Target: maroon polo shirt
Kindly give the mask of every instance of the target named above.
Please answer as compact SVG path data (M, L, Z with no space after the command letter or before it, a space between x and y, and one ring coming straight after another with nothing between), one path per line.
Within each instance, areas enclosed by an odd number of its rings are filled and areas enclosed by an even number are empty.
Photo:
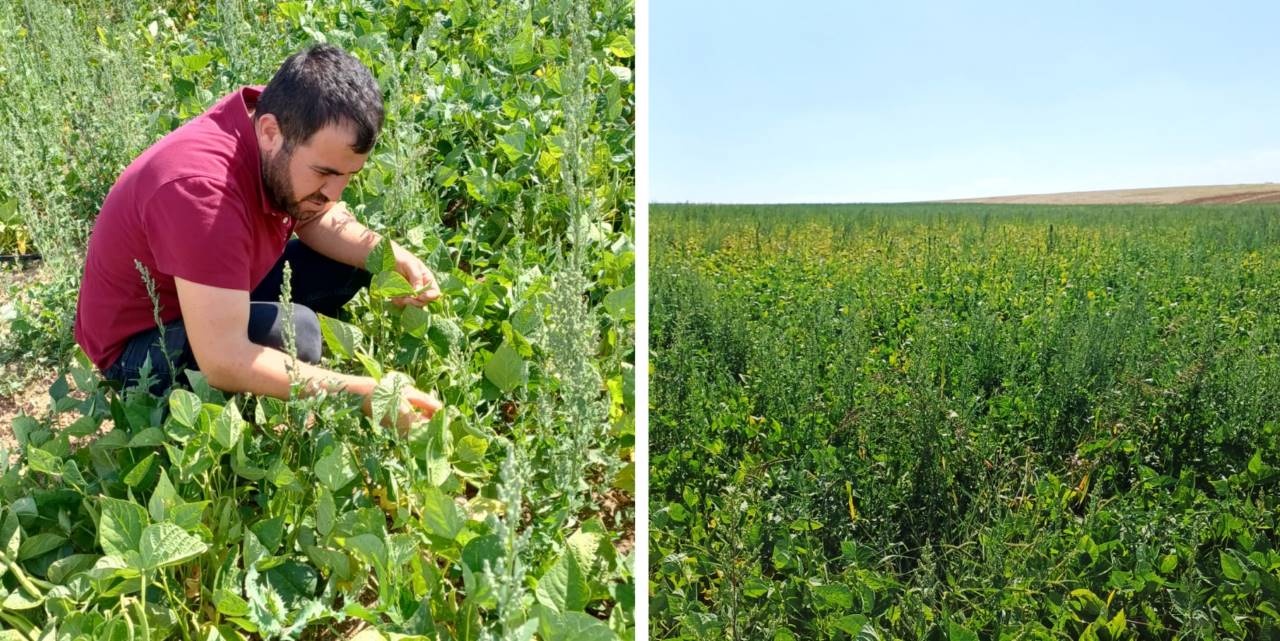
M262 185L258 143L249 111L256 103L262 87L245 87L223 98L213 107L164 137L135 159L118 178L104 202L90 238L75 322L75 339L99 369L106 369L119 358L129 337L155 327L152 305L135 260L145 266L154 280L164 323L181 318L174 277L210 286L251 291L273 267L293 231L293 220L269 205Z

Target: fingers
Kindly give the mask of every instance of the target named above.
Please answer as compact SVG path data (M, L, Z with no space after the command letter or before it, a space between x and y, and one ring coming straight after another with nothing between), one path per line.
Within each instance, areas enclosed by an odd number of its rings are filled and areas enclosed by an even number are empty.
M396 306L403 307L411 304L418 307L423 307L432 301L437 299L440 295L430 296L424 293L411 296L393 298L389 301Z
M433 300L438 297L440 293L435 275L419 260L414 258L405 265L406 277L413 288L419 293L414 296L420 298L425 296L429 300Z
M410 296L392 298L391 302L398 306L404 306L410 304L421 307L441 297L441 292L437 283L430 271L415 274L406 278L416 293Z
M435 277L429 270L425 271L417 275L416 282L413 283L414 289L420 291L413 297L423 304L428 303L439 298L441 293Z
M431 419L444 405L433 395L428 395L415 389L409 391L401 403L397 426L401 436L407 436L412 426L419 421Z
M402 410L424 414L427 418L433 417L434 413L443 407L442 402L433 394L428 394L414 388L406 391L403 400L408 407L402 406Z
M415 291L413 295L392 300L398 305L411 304L422 306L439 298L441 294L437 278L422 260L397 246L397 262L396 269L406 280Z
M409 396L407 400L417 410L429 418L433 417L435 413L443 407L442 402L437 399L434 395L421 394L420 396Z

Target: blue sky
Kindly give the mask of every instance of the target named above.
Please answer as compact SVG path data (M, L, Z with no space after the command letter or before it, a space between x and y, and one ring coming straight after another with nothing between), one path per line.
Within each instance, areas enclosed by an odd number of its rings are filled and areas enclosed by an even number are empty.
M649 140L650 201L659 202L880 202L1179 185L1280 181L1280 2L813 2L803 3L651 0L649 7Z

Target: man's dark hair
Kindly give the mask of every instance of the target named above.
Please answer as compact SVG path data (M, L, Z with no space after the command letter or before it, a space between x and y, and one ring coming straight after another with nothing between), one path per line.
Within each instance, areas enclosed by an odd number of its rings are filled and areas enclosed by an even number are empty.
M383 123L384 110L380 88L369 70L356 58L338 47L327 44L318 44L296 53L286 59L259 97L254 119L268 113L273 114L278 121L288 148L303 143L324 126L348 124L355 129L354 151L363 154L370 152Z

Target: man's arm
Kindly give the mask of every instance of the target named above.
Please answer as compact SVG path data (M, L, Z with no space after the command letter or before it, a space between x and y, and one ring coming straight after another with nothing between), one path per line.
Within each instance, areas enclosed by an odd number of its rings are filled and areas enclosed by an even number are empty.
M338 202L322 213L295 226L295 233L302 242L320 254L348 265L363 268L368 254L382 239L380 235L368 229L351 214L343 203ZM392 242L397 270L418 293L413 296L394 300L398 305L413 304L421 306L441 296L435 277L422 261L396 243Z
M189 342L196 360L210 385L228 392L246 392L286 399L290 396L290 377L287 369L293 359L280 351L252 343L247 334L250 304L249 292L203 285L175 277L178 297ZM322 389L333 391L343 390L366 397L366 413L375 383L372 378L338 373L297 360L297 373L307 393L314 393ZM419 410L429 417L441 406L438 400L416 389L404 391L406 403L402 403L400 422L401 428L407 428Z
M367 228L351 214L344 203L336 202L324 212L297 225L294 231L298 238L310 248L323 255L353 267L363 268L368 254L381 240L381 236Z

